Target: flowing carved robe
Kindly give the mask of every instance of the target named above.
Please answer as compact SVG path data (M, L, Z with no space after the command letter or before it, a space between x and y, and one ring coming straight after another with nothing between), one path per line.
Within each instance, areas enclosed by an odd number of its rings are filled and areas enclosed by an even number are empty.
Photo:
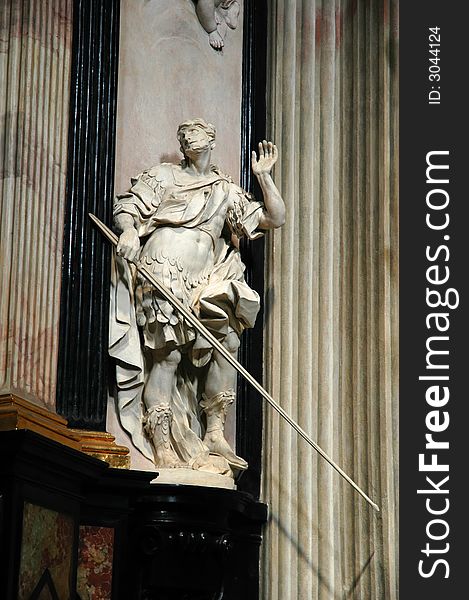
M142 244L139 258L204 324L221 342L230 330L240 335L244 328L253 327L259 308L259 295L247 286L239 251L231 240L245 236L253 240L263 234L256 232L264 205L256 201L213 166L210 175L198 178L185 174L181 166L163 163L133 178L131 190L115 199L114 214L126 213L132 216ZM110 353L116 360L118 405L121 423L130 434L134 445L148 458L153 459L152 447L142 430L142 417L145 409L142 398L149 357L148 349L161 348L167 344L182 349L184 357L178 370L177 380L173 394L171 439L173 446L182 459L189 464L203 451L198 403L201 391L198 387L198 376L211 357L211 350L208 344L164 299L156 297L156 319L150 323L144 317L141 297L148 285L125 260L116 256L113 262L111 289L110 334ZM169 253L152 241L152 235L159 227L196 228L206 232L213 240L214 264L203 265L197 273L189 272L173 250ZM216 217L224 216L224 226L221 234L214 225Z

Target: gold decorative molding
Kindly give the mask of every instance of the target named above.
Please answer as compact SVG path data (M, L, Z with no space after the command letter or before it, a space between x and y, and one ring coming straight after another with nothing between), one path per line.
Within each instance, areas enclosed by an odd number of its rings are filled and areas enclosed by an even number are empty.
M115 437L111 434L106 432L86 430L70 429L70 431L76 434L80 437L81 446L81 450L87 454L109 463L111 467L117 468L130 469L130 450L125 446L115 444Z
M27 429L33 431L62 444L104 461L114 468L130 468L130 453L127 447L115 444L115 438L112 434L105 432L83 430L68 428L66 419L30 401L13 394L2 394L0 398L0 431L19 430Z
M33 431L76 450L81 450L80 436L76 434L73 430L68 429L66 419L30 401L24 399L12 394L0 395L0 431L19 430L25 429Z

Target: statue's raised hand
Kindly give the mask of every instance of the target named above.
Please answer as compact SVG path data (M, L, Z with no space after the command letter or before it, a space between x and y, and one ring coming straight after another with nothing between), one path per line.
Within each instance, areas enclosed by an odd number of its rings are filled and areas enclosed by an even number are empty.
M278 151L276 146L272 142L264 140L263 142L259 142L258 149L259 157L256 156L256 152L252 150L252 170L255 175L260 176L264 174L269 174L278 158Z

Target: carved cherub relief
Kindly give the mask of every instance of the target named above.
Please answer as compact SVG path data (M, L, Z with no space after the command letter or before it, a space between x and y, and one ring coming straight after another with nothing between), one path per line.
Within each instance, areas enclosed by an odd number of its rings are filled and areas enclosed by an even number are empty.
M194 0L196 5L196 13L200 23L209 36L209 44L216 50L222 50L228 28L233 30L237 27L239 19L240 7L238 0Z

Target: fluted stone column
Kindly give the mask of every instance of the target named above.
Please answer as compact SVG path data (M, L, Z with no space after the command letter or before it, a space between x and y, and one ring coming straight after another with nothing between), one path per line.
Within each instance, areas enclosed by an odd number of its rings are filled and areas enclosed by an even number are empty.
M68 128L71 43L72 0L3 0L0 5L0 170L0 254L2 265L0 280L1 297L0 314L0 393L14 393L54 410L55 398L59 308Z
M268 410L265 419L263 482L263 499L270 504L270 519L263 546L261 598L272 600L389 600L397 600L397 466L398 454L397 341L397 1L274 0L270 3L268 121L273 126L269 134L278 144L281 158L274 175L287 203L287 225L267 237L265 328L265 385L282 405L382 508L378 515L275 414Z

